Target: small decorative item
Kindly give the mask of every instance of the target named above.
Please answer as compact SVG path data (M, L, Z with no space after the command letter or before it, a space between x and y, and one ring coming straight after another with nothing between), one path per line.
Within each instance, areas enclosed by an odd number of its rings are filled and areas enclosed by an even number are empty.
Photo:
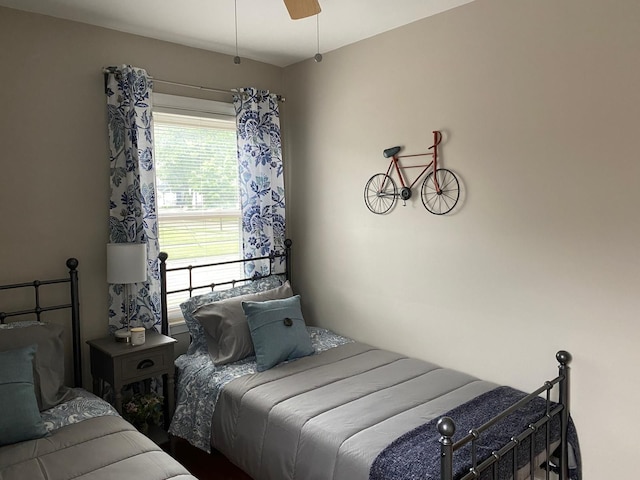
M452 171L438 166L438 147L442 140L442 132L433 130L433 144L428 148L428 152L409 155L398 155L402 148L400 145L383 150L383 156L391 159L385 173L374 174L365 185L364 198L367 207L373 214L385 214L393 209L399 197L403 202L403 206L412 196L412 189L421 178L426 174L420 190L422 202L427 211L438 216L450 213L457 203L460 195L460 187L458 179ZM400 158L431 156L432 160L425 164L404 166L400 164ZM424 168L410 184L405 171L410 168ZM394 171L396 172L401 186L400 191L395 181L392 177Z
M133 327L135 328L131 328L131 343L133 346L137 346L142 345L145 343L145 328L141 327Z
M159 425L162 418L163 397L155 393L149 393L147 394L135 394L123 405L123 417L143 433L147 433L150 425Z

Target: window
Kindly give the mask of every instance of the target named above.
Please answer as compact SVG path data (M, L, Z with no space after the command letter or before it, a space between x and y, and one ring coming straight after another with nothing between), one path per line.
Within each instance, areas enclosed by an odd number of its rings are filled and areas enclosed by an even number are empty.
M169 253L167 268L204 264L241 258L242 243L241 234L242 221L239 194L235 117L232 104L154 94L154 147L156 168L158 220L160 250ZM170 320L182 321L178 305L189 296L188 292L171 295L168 299ZM168 290L188 287L188 271L167 275ZM213 273L198 269L193 272L193 286L209 284L216 279L209 277ZM225 271L216 270L221 281L241 277L236 264Z

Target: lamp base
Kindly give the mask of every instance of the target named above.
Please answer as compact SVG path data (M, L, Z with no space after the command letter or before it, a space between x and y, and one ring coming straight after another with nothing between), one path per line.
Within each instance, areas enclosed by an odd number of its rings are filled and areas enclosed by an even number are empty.
M121 343L130 343L131 341L131 332L127 329L121 329L119 330L118 330L114 333L115 341Z

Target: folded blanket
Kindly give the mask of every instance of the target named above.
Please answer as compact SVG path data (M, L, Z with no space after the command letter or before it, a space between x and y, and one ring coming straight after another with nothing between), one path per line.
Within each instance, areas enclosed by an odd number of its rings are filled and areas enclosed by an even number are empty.
M374 461L370 470L370 480L408 480L412 479L433 480L440 480L440 435L436 426L438 419L434 419L401 436L384 449ZM482 425L527 395L527 394L509 387L498 387L450 411L445 415L452 418L456 425L456 433L453 438L454 442L467 435L469 431ZM490 457L493 451L497 451L513 437L526 429L528 425L535 422L545 414L546 402L543 398L538 397L481 434L477 447L478 464ZM568 433L569 443L573 450L574 463L571 467L570 476L572 480L581 480L581 467L579 445L575 427L570 418ZM471 459L471 445L467 444L453 455L454 478L458 478L469 471ZM513 472L512 455L507 455L499 463L499 478L510 478ZM524 467L529 461L529 438L518 447L518 469ZM546 443L545 427L535 434L535 450L536 454L544 451ZM560 420L558 415L549 422L552 443L560 439ZM480 478L489 477L490 470Z

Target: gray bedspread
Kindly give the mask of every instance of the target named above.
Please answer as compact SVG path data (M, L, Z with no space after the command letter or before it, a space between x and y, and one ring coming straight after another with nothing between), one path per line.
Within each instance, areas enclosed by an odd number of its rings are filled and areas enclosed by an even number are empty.
M279 366L262 373L243 376L232 381L222 390L214 412L212 445L256 480L315 480L367 480L372 463L379 453L396 438L463 403L498 386L463 373L356 342L337 347L317 355Z
M114 416L103 416L85 420L81 422L61 427L50 436L0 447L0 480L68 480L72 479L93 480L133 479L140 480L196 480L187 470L122 418Z

